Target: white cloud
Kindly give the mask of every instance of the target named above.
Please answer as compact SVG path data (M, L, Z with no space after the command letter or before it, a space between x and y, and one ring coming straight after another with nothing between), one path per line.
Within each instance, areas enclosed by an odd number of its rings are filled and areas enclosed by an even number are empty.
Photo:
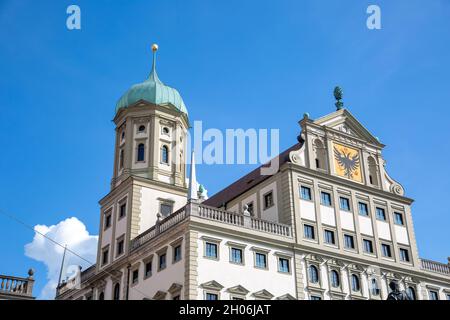
M95 262L96 258L98 236L90 235L83 223L75 217L73 217L62 221L55 225L50 226L42 225L36 225L34 228L36 232L33 241L25 245L25 255L29 257L45 264L47 268L47 282L37 298L44 299L53 299L55 295L55 291L58 281L62 258L64 249L41 235L37 231L41 233L60 244L65 245L69 249L90 262ZM67 251L65 261L65 266L76 265L81 265L85 270L90 264L86 261Z

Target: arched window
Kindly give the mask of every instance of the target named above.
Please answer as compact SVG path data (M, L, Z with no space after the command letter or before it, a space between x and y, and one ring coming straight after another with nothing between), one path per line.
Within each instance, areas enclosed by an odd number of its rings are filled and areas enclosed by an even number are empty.
M311 283L318 283L319 281L319 275L317 267L313 265L312 264L309 268L309 279Z
M102 291L99 295L98 301L99 300L104 300L104 292Z
M357 275L353 274L352 273L351 279L351 283L352 291L356 292L360 291L360 284L359 277Z
M326 170L327 166L326 156L326 149L321 140L317 138L314 142L315 160L316 169Z
M378 285L378 282L374 277L371 281L371 289L372 295L377 296L381 293L380 292Z
M169 128L165 127L164 126L163 130L162 130L165 135L169 135Z
M113 299L116 300L120 300L120 284L118 283L116 283L114 287Z
M161 152L161 161L164 163L168 164L169 162L169 153L168 148L165 144L163 147L162 145Z
M138 146L137 155L137 161L144 161L145 159L145 145L142 143L141 142Z
M140 132L144 132L145 131L145 127L146 126L143 125L139 126L138 131Z
M378 172L377 165L375 159L371 156L369 156L368 160L369 178L369 182L371 185L378 186Z
M416 300L416 293L414 288L410 286L409 286L406 291L407 294L411 300Z
M332 270L330 274L330 278L331 286L335 288L338 288L340 285L340 280L338 272L336 270Z

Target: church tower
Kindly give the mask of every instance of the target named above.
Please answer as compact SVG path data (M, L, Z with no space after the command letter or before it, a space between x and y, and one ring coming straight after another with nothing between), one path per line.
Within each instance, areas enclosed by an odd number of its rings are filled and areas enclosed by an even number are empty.
M156 54L158 47L155 43L152 47L153 55L153 64L150 74L146 80L133 86L122 95L116 104L114 121L116 128L113 177L111 181L111 192L100 201L101 209L101 220L98 256L98 269L106 266L129 250L130 240L154 225L157 219L162 219L186 204L187 189L186 180L186 141L189 124L187 109L178 91L164 84L159 78L156 71Z

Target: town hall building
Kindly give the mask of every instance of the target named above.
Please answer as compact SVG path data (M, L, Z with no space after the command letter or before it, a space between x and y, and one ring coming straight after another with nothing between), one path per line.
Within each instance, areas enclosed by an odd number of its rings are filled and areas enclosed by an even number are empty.
M197 182L195 172L195 157L187 152L187 136L190 125L187 109L178 91L162 82L156 73L156 45L153 45L153 67L147 80L131 87L118 101L115 112L115 142L114 165L110 191L100 202L100 224L97 259L96 264L83 271L77 286L65 281L58 286L56 299L111 300L219 300L336 300L385 300L390 292L389 283L395 280L411 299L426 300L450 300L450 265L419 258L411 210L412 199L406 196L403 186L388 174L382 152L384 145L366 129L343 105L341 89L335 88L336 111L317 119L312 119L306 113L300 121L300 135L293 139L293 145L275 158L280 167L274 175L264 175L259 167L208 199L203 188ZM192 158L190 166L186 165L188 157Z

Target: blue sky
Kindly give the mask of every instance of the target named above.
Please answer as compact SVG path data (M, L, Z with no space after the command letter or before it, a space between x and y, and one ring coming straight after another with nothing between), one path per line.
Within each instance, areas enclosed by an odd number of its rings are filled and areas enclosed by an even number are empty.
M106 1L98 0L44 1L0 0L0 107L2 123L0 130L1 157L0 208L33 226L39 224L52 225L74 215L85 224L90 234L98 234L99 209L98 200L108 193L112 170L114 132L113 119L115 102L129 86L146 78L151 68L150 43L159 43L158 72L161 80L179 90L188 108L191 120L202 120L204 128L280 128L281 148L286 148L295 143L299 130L297 122L306 111L314 119L334 111L332 91L335 85L343 86L345 106L376 136L387 146L384 151L388 172L405 187L407 196L414 198L413 215L420 256L444 262L450 254L450 211L444 204L450 188L448 168L450 129L448 125L450 93L450 62L448 58L450 47L450 2L442 0L352 1L263 1ZM0 274L25 275L29 267L36 268L37 294L45 284L45 265L24 256L24 245L33 240L33 232L0 215ZM197 168L198 178L212 194L250 170L252 166L201 166ZM71 4L80 5L82 17L82 31L69 31L66 27L66 7ZM366 29L366 9L370 3L380 5L382 14L382 30Z

